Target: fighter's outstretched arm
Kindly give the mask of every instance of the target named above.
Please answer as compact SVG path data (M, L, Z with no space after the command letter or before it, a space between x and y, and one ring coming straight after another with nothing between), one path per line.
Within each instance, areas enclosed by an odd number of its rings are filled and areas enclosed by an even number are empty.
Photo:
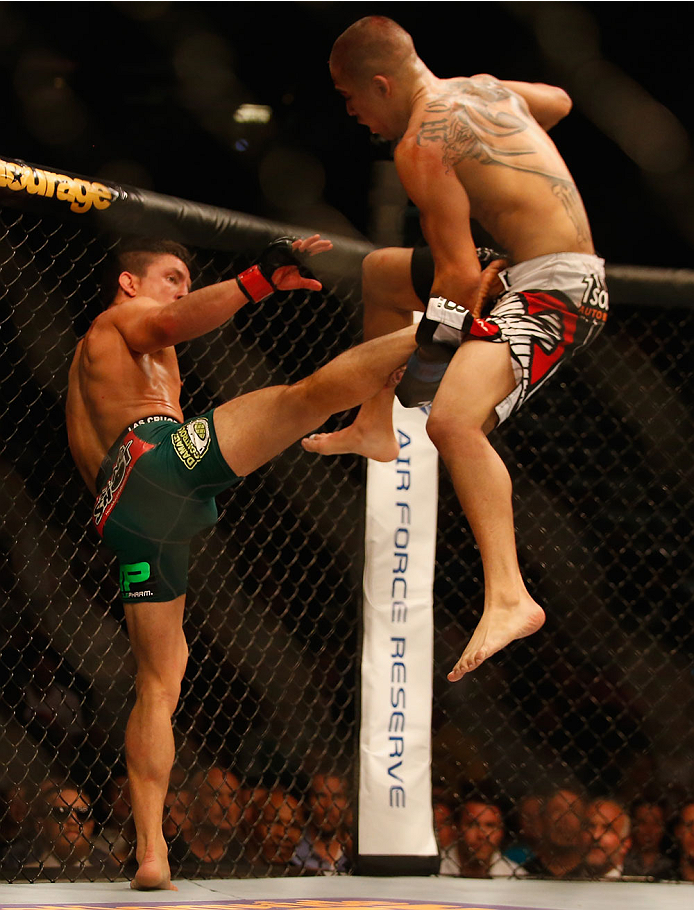
M142 354L151 353L203 335L221 326L249 302L258 302L276 290L321 290L322 286L318 280L301 275L297 264L285 264L291 260L281 256L267 259L271 268L263 268L261 255L261 267L254 266L234 278L196 290L171 303L163 305L149 298L139 297L116 306L111 309L113 323L132 350ZM316 234L308 238L295 240L291 245L293 252L308 255L324 252L332 248L332 243Z

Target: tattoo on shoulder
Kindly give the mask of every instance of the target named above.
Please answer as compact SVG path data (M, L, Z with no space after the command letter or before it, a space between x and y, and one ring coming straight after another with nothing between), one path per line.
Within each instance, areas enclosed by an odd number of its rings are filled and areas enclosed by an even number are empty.
M530 125L530 116L524 101L492 77L479 77L474 79L462 78L448 82L445 92L427 102L417 135L417 144L441 143L443 147L442 162L449 170L465 160L474 160L481 164L505 167L542 177L549 181L553 193L559 200L575 228L579 241L589 240L588 222L580 197L572 180L561 174L551 173L533 160L537 153L529 139L526 145L523 141L523 135ZM512 137L520 137L509 147L508 139Z
M499 165L536 173L543 173L526 160L521 163L518 158L535 155L535 150L529 141L526 147L515 142L513 148L509 148L507 140L514 136L521 136L528 128L530 122L527 108L518 96L492 77L472 78L453 79L442 94L427 102L417 136L419 146L432 142L441 142L443 146L443 164L450 169L466 159L475 160L484 165Z

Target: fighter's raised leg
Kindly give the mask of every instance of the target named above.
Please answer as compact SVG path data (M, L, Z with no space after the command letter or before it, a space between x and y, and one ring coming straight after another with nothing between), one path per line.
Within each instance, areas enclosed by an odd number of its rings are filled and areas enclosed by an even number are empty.
M413 311L423 311L424 307L413 287L411 277L412 250L403 248L384 248L366 255L362 265L363 325L364 341L373 339L412 325ZM392 429L392 412L395 383L383 389L362 405L354 422L342 430L326 434L315 434L302 442L303 447L308 451L324 455L355 453L380 461L390 461L397 457L399 448Z
M215 430L222 454L233 471L240 476L244 476L267 462L303 436L321 425L333 414L356 407L382 390L394 372L403 367L415 347L415 329L411 326L367 342L347 350L308 377L290 386L274 386L244 395L215 409L214 414Z

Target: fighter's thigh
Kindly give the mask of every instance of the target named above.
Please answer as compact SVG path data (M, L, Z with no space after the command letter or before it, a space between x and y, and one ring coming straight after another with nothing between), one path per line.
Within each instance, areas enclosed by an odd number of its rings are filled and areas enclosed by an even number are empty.
M430 430L450 421L477 427L483 427L488 432L496 421L494 409L518 384L513 371L509 344L477 340L470 340L462 344L448 367L435 397L429 419Z
M230 468L240 477L246 476L286 449L306 432L300 422L301 415L296 413L294 402L297 387L283 386L273 386L245 394L216 408L214 412L214 424L220 451Z
M424 305L414 290L411 271L413 249L396 247L376 250L366 256L362 265L362 292L365 304L407 311L424 311Z
M183 629L183 616L185 604L185 594L171 601L160 602L123 603L131 647L137 664L138 674L153 677L164 683L175 684L180 682L184 672L188 654L187 646Z

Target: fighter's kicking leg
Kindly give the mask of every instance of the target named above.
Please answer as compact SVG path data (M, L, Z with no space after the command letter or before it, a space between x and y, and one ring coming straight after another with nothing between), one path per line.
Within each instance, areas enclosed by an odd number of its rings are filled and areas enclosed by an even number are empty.
M416 251L399 248L387 248L370 253L363 262L362 271L364 339L374 338L412 323L412 315L414 311L424 312L428 292L434 273L433 260L427 259L426 250ZM330 455L352 452L380 461L389 461L397 458L399 447L392 428L392 410L395 382L361 407L354 422L343 430L328 434L315 434L301 442L307 451ZM507 262L492 250L480 249L477 256L483 266L476 303L473 309L474 316L479 316L485 304L503 289L497 276ZM420 363L430 358L424 351L420 351Z
M365 341L385 335L412 324L412 312L424 310L424 306L412 287L411 272L412 249L387 248L374 251L365 258L362 265L363 319L363 332ZM399 447L392 428L392 415L395 380L361 407L354 422L344 429L333 433L315 434L301 442L305 450L325 455L355 453L380 461L390 461L398 456Z
M449 681L457 681L513 640L532 634L543 625L545 617L543 610L529 595L520 573L515 542L511 479L503 462L486 437L497 421L494 407L516 386L508 345L471 340L464 343L457 351L443 379L434 401L427 428L450 473L457 495L479 548L484 568L485 594L483 615L460 659L448 676Z
M267 462L303 436L321 425L333 414L353 408L376 395L387 383L391 375L405 364L415 348L415 329L411 326L356 346L344 352L308 377L290 386L275 386L249 393L216 408L214 412L214 425L222 454L233 471L240 476L244 476Z
M162 815L175 749L171 718L177 704L188 655L182 624L185 599L184 594L172 601L160 603L124 604L130 642L137 664L136 687L136 701L128 721L125 738L128 773L137 838L136 856L138 869L130 887L138 889L177 889L171 882L166 843L162 831Z

